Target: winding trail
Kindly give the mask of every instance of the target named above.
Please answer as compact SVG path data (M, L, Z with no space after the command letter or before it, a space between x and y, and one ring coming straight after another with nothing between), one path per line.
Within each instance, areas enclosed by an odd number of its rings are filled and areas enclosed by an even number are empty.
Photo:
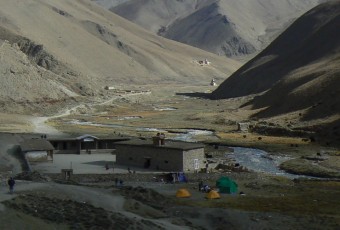
M46 125L46 120L47 121L53 117L32 117L30 120L30 121L34 127L33 132L36 133L47 134L55 136L59 136L63 134L63 133L51 126L47 124Z
M74 111L81 107L87 106L89 107L106 105L117 99L122 97L117 95L118 96L112 96L110 99L98 102L93 102L83 103L79 105L74 106L66 110L60 114L58 114L51 116L45 117L47 116L41 117L30 117L28 121L32 124L33 128L33 133L50 134L48 135L57 136L65 135L65 134L51 126L45 123L49 120L62 117L70 115ZM149 94L147 93L127 93L123 95L125 97L142 95L143 94Z
M54 136L60 136L65 134L51 126L46 123L49 119L53 119L69 115L71 114L71 111L75 110L83 105L78 105L68 109L61 114L56 115L47 117L31 117L29 120L29 121L33 126L33 132L36 133L48 134Z

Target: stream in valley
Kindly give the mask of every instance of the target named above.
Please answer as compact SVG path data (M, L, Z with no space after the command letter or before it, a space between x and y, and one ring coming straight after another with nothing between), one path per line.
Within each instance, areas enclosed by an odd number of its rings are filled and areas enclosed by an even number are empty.
M250 170L258 172L262 172L277 175L293 177L296 177L296 175L289 174L284 171L279 169L279 165L283 162L291 158L285 156L271 155L264 151L259 149L248 148L238 147L231 147L235 151L231 154L228 154L228 157L234 159L236 162Z
M205 136L213 136L215 132L207 130L191 129L164 129L160 128L142 127L136 127L131 125L117 124L103 124L77 120L73 120L69 122L69 124L82 125L92 126L99 127L121 128L124 128L135 129L136 131L151 132L157 133L155 132L165 133L169 132L175 135L173 137L169 137L168 139L182 141L191 142L195 142L195 137L200 135ZM124 118L120 118L121 120Z

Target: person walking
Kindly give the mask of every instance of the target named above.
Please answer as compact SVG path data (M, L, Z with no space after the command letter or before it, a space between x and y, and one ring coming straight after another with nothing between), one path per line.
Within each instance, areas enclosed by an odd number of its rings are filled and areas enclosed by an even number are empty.
M10 176L10 178L7 183L8 183L9 187L10 194L13 194L14 190L15 181L12 176L11 178Z

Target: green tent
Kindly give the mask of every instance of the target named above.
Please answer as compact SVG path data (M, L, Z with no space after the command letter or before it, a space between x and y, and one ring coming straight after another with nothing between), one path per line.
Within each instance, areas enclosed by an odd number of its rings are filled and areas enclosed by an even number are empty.
M220 177L216 182L216 187L219 188L219 192L221 193L225 193L232 194L237 193L238 186L236 182L227 177Z

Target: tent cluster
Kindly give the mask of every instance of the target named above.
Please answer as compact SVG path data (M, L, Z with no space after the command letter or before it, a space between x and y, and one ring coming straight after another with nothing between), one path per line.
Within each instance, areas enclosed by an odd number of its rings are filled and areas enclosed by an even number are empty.
M229 178L227 177L220 177L216 182L216 188L218 189L212 189L206 194L206 198L209 199L219 199L220 197L220 193L234 194L237 193L238 187L237 183ZM191 197L191 196L190 192L186 189L182 189L184 188L177 190L176 197L179 198L187 198Z

